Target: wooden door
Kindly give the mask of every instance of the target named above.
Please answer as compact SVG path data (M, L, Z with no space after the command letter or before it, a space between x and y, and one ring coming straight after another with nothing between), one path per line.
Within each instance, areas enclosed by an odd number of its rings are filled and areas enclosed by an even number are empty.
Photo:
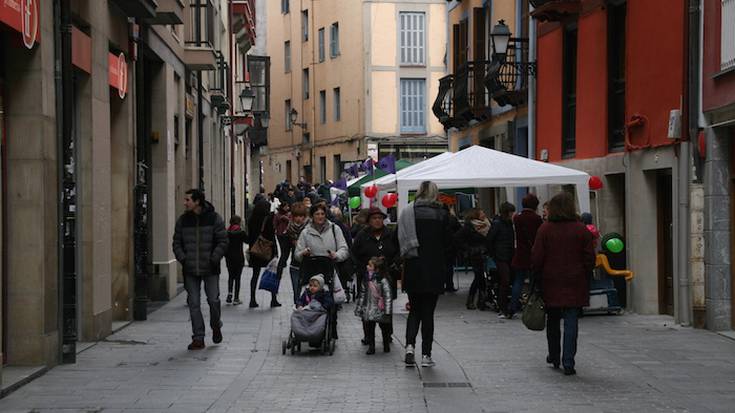
M674 294L673 265L673 223L672 190L672 179L671 172L667 171L657 176L657 192L658 260L659 313L662 314L674 315Z

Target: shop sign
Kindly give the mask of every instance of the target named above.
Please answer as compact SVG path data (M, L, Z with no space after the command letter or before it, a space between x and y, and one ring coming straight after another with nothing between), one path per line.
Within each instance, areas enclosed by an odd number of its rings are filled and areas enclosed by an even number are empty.
M35 43L40 41L39 30L40 13L39 10L39 0L0 0L0 22L1 22L21 33L24 45L29 49L32 49Z
M128 84L128 65L124 53L120 52L118 56L112 53L108 53L108 82L110 86L118 90L118 94L121 99L124 99L127 92Z

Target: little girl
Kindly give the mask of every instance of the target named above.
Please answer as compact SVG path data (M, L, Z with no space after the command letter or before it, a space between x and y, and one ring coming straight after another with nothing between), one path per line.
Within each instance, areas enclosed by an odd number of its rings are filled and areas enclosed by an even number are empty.
M355 315L361 318L364 324L364 329L369 347L366 354L375 354L375 329L376 323L380 324L384 352L390 352L390 336L392 329L392 302L390 284L388 277L388 268L383 257L372 257L368 262L365 277L365 282L361 283L361 288L355 311Z

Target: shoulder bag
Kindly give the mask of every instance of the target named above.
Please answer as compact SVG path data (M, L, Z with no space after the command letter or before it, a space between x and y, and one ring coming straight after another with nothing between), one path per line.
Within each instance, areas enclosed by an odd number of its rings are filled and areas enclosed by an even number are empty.
M263 260L269 261L273 256L273 249L274 243L263 236L263 232L268 218L266 217L263 222L258 238L253 245L249 250L250 255Z

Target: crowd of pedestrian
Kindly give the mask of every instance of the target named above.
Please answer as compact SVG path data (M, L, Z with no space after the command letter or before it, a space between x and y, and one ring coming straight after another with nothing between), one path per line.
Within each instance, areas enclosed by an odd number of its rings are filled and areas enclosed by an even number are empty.
M226 304L240 305L240 279L245 263L252 268L249 308L257 308L256 293L262 269L272 270L279 281L287 267L292 285L294 308L302 308L314 300L326 307L339 306L354 298L354 312L364 327L362 343L367 346L367 355L376 352L375 328L380 327L384 353L390 351L393 331L392 308L400 287L408 295L405 355L406 365L416 365L416 339L421 332L421 366L433 367L432 350L435 311L440 294L458 291L454 281L454 269L458 262L472 269L473 277L467 296L466 308L470 310L496 310L500 319L511 319L522 310L524 291L534 288L542 294L547 312L548 363L556 367L563 364L565 374L573 374L580 308L588 304L589 275L594 267L594 238L576 213L573 198L563 192L543 205L543 216L538 215L539 199L531 193L522 198L520 212L509 202L502 203L492 220L481 208L466 209L459 218L453 207L440 203L438 187L432 182L422 183L413 202L402 210L396 229L386 225L387 214L377 207L362 209L351 220L345 219L339 202L331 200L328 184L312 186L302 178L295 187L284 180L270 195L258 194L247 214L245 227L241 216L232 216L226 230L221 218L199 190L189 190L185 196L185 214L177 221L173 245L174 252L183 269L193 332L191 350L204 348L204 323L199 306L200 283L204 284L209 306L214 343L222 341L218 278L220 259L225 258L229 276ZM330 288L348 290L343 302L324 296ZM277 284L271 291L270 307L279 307ZM246 260L243 245L247 243L251 252ZM563 347L559 324L564 319Z

